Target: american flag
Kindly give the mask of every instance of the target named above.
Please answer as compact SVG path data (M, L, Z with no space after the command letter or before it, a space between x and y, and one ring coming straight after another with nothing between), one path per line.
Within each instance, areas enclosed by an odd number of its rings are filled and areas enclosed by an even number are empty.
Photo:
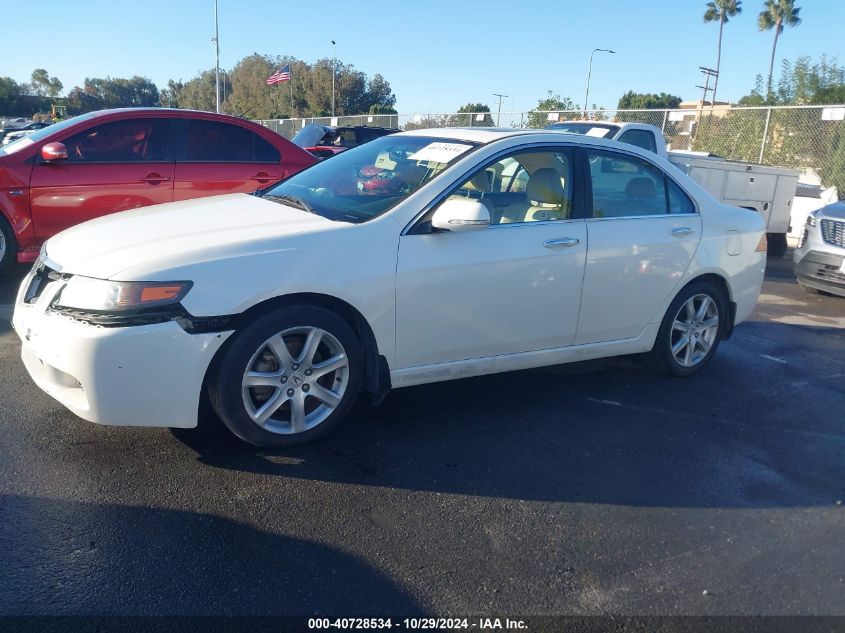
M267 78L266 83L267 85L271 85L284 82L291 80L290 64L286 64L284 67L277 71Z

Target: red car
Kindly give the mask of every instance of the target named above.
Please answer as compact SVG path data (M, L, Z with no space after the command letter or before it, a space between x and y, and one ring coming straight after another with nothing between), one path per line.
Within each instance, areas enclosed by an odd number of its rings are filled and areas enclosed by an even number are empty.
M67 227L107 214L154 204L236 192L250 192L273 184L317 162L315 157L269 129L242 119L212 113L170 109L130 109L95 111L53 125L0 148L0 271L15 262L34 262L44 241Z

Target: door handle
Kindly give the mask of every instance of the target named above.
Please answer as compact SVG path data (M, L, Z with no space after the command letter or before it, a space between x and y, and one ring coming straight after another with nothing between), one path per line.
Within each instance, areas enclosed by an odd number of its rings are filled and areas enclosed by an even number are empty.
M692 228L688 227L675 227L670 230L670 234L675 237L682 237L690 235L694 232Z
M169 181L170 179L169 177L163 176L157 173L151 173L146 176L140 179L142 182L146 182L150 184L157 184L163 182Z
M250 179L263 183L269 182L272 178L269 173L264 172L260 172L254 176Z
M542 245L546 248L553 249L557 249L573 247L579 244L580 240L577 238L565 237L567 238L550 239L545 241Z

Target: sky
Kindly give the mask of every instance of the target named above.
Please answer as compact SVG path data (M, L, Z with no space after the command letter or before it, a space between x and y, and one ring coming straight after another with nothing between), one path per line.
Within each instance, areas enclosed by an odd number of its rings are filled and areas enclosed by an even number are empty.
M220 66L228 70L241 58L252 53L293 56L309 62L332 57L331 39L335 39L337 59L371 75L380 72L390 83L397 97L396 109L403 114L450 112L469 102L482 102L496 110L496 93L503 93L502 112L529 110L551 91L583 105L588 61L593 48L614 49L616 54L595 53L589 102L612 108L624 92L669 92L690 101L701 98L699 66L715 67L718 24L703 24L705 0L657 0L650 3L619 0L592 2L521 0L387 0L380 2L261 0L219 0ZM0 75L27 82L33 69L41 67L64 82L65 92L88 77L149 76L161 89L169 79L188 80L214 65L214 0L146 0L139 2L104 0L40 0L37 18L25 1L0 0L4 36L0 40ZM757 74L767 75L773 32L758 32L756 22L763 0L743 0L744 12L725 26L718 100L736 100L751 91ZM824 53L845 60L840 27L845 21L845 0L797 0L804 21L798 28L787 28L779 40L775 65L776 75L782 60L807 55L817 58Z

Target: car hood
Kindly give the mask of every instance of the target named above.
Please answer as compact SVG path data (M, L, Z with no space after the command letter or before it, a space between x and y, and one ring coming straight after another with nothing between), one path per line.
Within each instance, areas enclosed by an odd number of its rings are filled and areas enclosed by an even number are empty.
M304 127L293 137L292 142L300 147L305 148L318 145L319 142L331 129L318 124L309 124Z
M820 219L823 218L827 218L839 220L845 220L845 201L840 201L824 207L818 211L816 217Z
M294 236L352 226L247 194L231 194L186 201L157 205L110 215L75 226L48 240L45 246L45 254L49 265L64 273L100 278L122 278L119 273L130 270L139 271L152 281L156 271L210 261L244 256L286 248L286 242Z

